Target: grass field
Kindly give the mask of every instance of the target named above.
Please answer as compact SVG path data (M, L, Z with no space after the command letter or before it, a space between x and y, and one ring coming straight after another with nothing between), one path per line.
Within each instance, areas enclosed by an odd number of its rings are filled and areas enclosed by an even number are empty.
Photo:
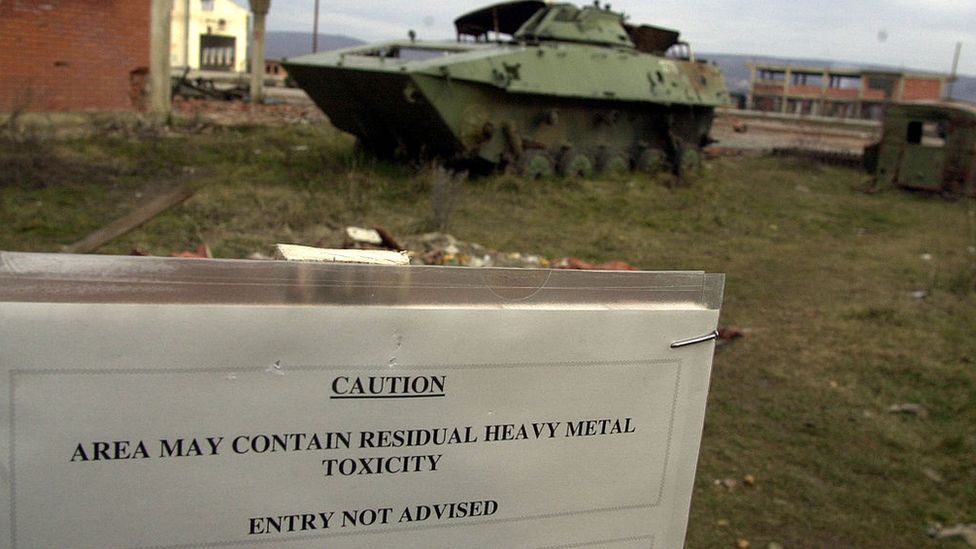
M787 548L877 548L964 547L961 541L933 540L925 533L932 522L954 525L976 520L976 204L890 190L872 196L855 191L865 177L857 171L780 158L726 158L712 161L695 184L670 190L661 181L630 174L609 179L528 182L505 174L466 182L447 231L461 239L501 250L599 261L619 259L649 270L691 269L728 273L722 324L747 327L751 334L717 351L688 539L689 548L733 547L743 538L759 549L774 541ZM268 253L273 242L335 245L344 225L382 225L401 237L434 227L429 196L431 176L427 171L373 163L354 156L350 139L324 126L299 126L288 128L239 128L141 138L110 137L0 144L0 250L54 251L104 224L190 171L202 187L193 199L101 249L101 253L126 253L135 248L162 256L207 242L217 257L245 257L254 252ZM892 414L888 407L906 402L921 405L923 414ZM733 490L714 482L725 478L739 481Z

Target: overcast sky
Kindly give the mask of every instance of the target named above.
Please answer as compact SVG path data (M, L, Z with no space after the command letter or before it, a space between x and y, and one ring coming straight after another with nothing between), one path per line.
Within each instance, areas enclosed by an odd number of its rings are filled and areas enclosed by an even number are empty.
M653 24L678 29L697 51L830 59L850 62L879 64L938 72L949 72L956 42L964 42L959 72L976 76L976 0L609 0L615 9L630 14L632 22ZM321 0L320 33L341 34L368 41L405 37L409 29L415 29L421 39L449 39L454 37L452 20L459 15L490 3L479 0ZM270 30L294 30L311 32L314 0L273 0L268 22ZM247 0L236 0L244 6Z

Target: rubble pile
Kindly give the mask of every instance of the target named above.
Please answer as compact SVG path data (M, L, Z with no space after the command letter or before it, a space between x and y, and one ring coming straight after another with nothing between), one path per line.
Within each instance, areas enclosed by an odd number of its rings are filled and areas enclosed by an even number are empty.
M305 103L287 102L278 102L270 104L254 104L243 101L224 101L176 96L173 100L173 110L178 117L191 119L198 118L219 125L254 124L282 126L323 122L327 120L324 114L310 102Z
M397 239L380 226L369 229L357 227L346 227L343 247L358 249L387 249L407 252L413 265L465 266L474 267L537 268L604 270L639 270L624 261L611 261L604 263L591 263L574 257L551 259L540 255L517 252L502 252L488 248L480 244L464 242L447 233L431 232Z

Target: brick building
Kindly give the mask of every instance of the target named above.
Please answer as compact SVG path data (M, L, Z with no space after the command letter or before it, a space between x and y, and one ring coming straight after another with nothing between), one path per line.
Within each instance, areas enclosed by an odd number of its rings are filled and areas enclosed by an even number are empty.
M151 0L0 0L0 112L37 111L135 111L146 109L145 93L150 64L150 36Z
M790 114L881 120L884 105L893 101L938 100L944 97L946 85L949 80L947 75L798 66L792 65L752 64L749 93L746 102L747 109Z

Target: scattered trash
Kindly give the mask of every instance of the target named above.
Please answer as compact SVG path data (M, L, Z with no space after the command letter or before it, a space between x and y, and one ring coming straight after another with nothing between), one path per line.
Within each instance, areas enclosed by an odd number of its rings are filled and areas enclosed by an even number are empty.
M717 525L721 527L727 527L730 525L730 521L727 519L720 519L717 521Z
M245 124L258 124L272 126L306 125L312 122L321 122L326 120L325 116L306 95L302 94L283 104L258 104L242 101L223 101L200 97L195 98L179 96L173 97L173 110L175 119L184 121L183 126L177 126L178 130L198 134L213 133L220 130L222 126L231 126Z
M941 524L935 523L929 530L929 535L937 539L947 539L960 538L966 542L969 546L976 547L976 524L960 524L954 527L948 528L944 528Z
M926 290L919 290L917 291L913 291L911 294L912 297L917 300L922 300L929 296L929 292Z
M405 249L389 231L380 226L374 226L373 229L380 237L381 241L380 245L386 248L397 251L404 251Z
M539 255L515 253L504 253L489 249L479 244L462 242L449 234L434 232L401 238L398 243L405 249L410 250L413 264L483 267L542 268L549 268L550 264L547 259Z
M173 95L186 98L199 99L212 99L226 101L242 101L248 98L249 88L241 82L236 85L219 87L214 80L201 77L189 78L190 69L186 68L180 77L176 81L173 87Z
M635 267L623 261L611 261L603 263L590 263L575 257L570 257L558 260L552 263L552 267L556 269L600 270L612 270L616 271L625 270L640 270Z
M212 259L213 256L208 245L204 243L199 245L194 251L183 251L170 253L170 257L201 259Z
M888 408L888 412L891 413L920 416L920 417L924 417L928 415L927 410L922 405L914 403L904 403L902 404L896 404L892 405Z
M747 474L743 477L743 481L745 485L750 486L750 487L755 486L756 480L756 478L751 474Z
M748 336L751 331L737 326L718 326L718 337L720 340L729 341Z
M383 239L379 232L374 229L368 229L350 226L345 228L345 234L346 240L343 247L350 248L360 248L365 246L374 247L382 245Z
M751 547L751 543L746 539L739 539L736 543L736 547L740 549L747 549Z
M330 263L352 263L386 265L409 265L409 256L404 252L400 252L384 250L342 249L328 249L286 244L275 244L275 259L291 261L319 262Z
M737 480L730 478L723 479L716 479L713 484L724 487L730 491L734 490L738 487L739 483Z
M944 478L939 472L934 469L930 468L924 468L923 473L926 477L934 482L939 483L944 483Z

